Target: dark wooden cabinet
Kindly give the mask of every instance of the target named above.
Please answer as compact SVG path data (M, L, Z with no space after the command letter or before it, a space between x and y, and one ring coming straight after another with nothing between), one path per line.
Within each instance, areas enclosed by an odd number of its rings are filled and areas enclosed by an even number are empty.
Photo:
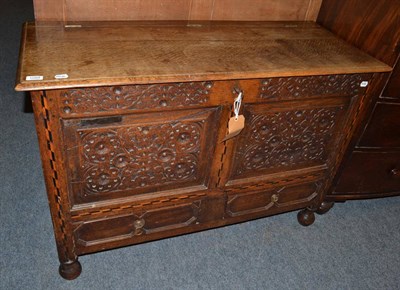
M395 103L377 102L377 103L371 116L370 121L368 125L365 129L361 138L358 145L359 147L370 148L388 148L386 149L394 148L392 149L400 148L400 103Z
M395 194L399 192L400 174L400 152L382 152L354 151L350 159L348 164L344 170L338 183L335 189L335 194L353 194L368 193L372 195L372 197L376 197L384 193L389 194Z
M397 102L400 98L400 66L397 60L397 64L394 68L391 76L389 81L386 86L382 95L381 98L390 102L391 99Z
M351 199L368 198L372 198L397 195L400 194L400 103L398 98L400 94L394 90L400 81L398 74L395 70L391 76L382 95L371 104L372 108L371 112L365 120L365 125L360 127L359 133L352 137L357 141L355 146L351 148L347 158L342 161L342 169L338 172L333 185L327 197L327 200L341 201Z
M324 0L318 18L318 22L349 42L389 65L395 67L387 83L383 81L373 94L367 114L352 138L351 144L331 187L327 195L327 200L336 201L345 201L351 199L382 197L400 194L400 181L398 174L400 158L400 66L398 61L400 50L400 24L399 20L400 2L389 0L376 1L370 0Z

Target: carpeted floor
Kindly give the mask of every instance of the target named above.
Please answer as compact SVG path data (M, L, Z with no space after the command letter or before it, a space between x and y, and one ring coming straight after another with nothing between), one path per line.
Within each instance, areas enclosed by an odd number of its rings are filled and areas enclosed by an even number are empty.
M22 21L33 20L31 0L0 0L0 54L0 122L1 126L0 137L0 222L1 228L0 289L189 289L400 289L400 197L392 198L349 202L337 205L326 215L317 217L316 223L307 229L299 225L294 212L223 228L80 257L84 272L76 281L65 281L57 274L58 262L45 192L32 113L25 113L25 94L13 91Z

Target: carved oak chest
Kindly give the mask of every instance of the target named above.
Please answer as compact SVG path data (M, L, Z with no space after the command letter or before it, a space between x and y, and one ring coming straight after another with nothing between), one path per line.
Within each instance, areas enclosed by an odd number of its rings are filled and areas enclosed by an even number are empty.
M314 212L322 213L325 190L329 187L355 127L362 118L367 104L370 100L369 90L390 68L338 39L314 23L219 23L188 26L184 23L174 22L168 25L152 24L90 24L65 27L60 24L25 24L16 89L31 92L50 207L60 262L60 274L67 279L74 279L81 273L78 255L202 230L299 209L298 220L304 226L314 222ZM226 140L230 120L234 115L234 100L240 97L242 101L236 111L246 119L239 135Z

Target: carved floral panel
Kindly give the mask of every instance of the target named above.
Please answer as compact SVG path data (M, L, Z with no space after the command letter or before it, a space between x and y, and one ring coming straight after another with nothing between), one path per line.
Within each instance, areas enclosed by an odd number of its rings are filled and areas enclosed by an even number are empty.
M321 164L325 163L327 156L327 148L333 137L335 124L339 114L343 107L331 107L327 108L321 108L307 109L259 114L249 111L245 112L246 116L246 128L241 134L234 158L234 167L233 178L243 175L251 175L255 172L264 170L268 170L272 172L278 172L294 167L298 168Z
M271 100L294 99L314 96L333 95L346 95L353 96L365 89L360 86L362 81L370 78L359 74L352 74L350 75L337 75L317 76L297 77L271 78L265 79L261 81L260 92L260 98Z
M80 148L79 152L80 166L78 175L83 186L84 195L87 195L150 187L196 181L201 175L199 167L199 162L201 151L201 141L203 137L205 120L181 121L156 124L85 129L78 131Z
M120 110L128 110L149 109L169 107L173 108L186 106L192 106L204 104L208 102L210 90L212 87L212 82L190 82L186 83L157 84L105 87L73 89L61 93L61 111L66 115L82 114L87 113L110 112Z

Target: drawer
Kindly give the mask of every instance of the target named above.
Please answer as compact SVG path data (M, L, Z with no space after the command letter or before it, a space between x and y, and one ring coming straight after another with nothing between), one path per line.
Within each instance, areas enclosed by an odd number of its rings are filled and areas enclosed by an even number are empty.
M209 104L213 89L213 82L185 82L183 83L153 84L145 85L113 86L86 88L81 88L57 91L60 110L63 117L69 117L85 115L100 115L145 110L164 110L188 107L205 106Z
M141 207L136 204L132 204L130 211L127 205L121 207L102 211L102 217L97 216L97 214L92 213L93 218L83 215L83 221L74 223L74 237L79 254L125 245L139 243L146 241L184 233L196 230L200 226L205 223L215 221L222 219L224 198L221 193L217 195L199 194L197 197L179 200L178 198L172 202ZM124 213L118 214L119 210Z
M400 147L400 104L392 104L378 103L375 108L370 121L367 126L359 143L359 147L382 147L386 148L395 147Z
M339 180L334 190L334 194L349 193L381 193L400 192L400 153L382 153L360 152L353 152L350 159L343 170Z
M321 181L314 181L305 183L285 185L261 190L251 190L251 186L246 190L238 191L232 190L228 195L226 210L226 215L231 218L243 216L253 217L275 214L281 212L297 209L307 206L314 198L318 196Z
M308 98L317 97L342 96L354 96L364 93L366 86L360 86L363 81L369 81L372 75L368 74L352 74L348 75L343 75L310 76L302 77L291 77L269 78L260 80L259 97L260 99L270 101L276 101Z

